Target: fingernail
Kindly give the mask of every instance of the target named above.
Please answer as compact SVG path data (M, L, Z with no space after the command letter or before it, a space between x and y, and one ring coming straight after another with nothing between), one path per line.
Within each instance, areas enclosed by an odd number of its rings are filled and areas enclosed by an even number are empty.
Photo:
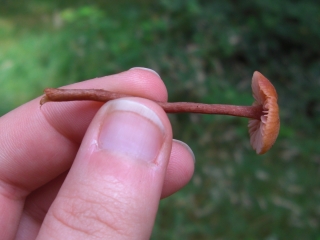
M156 114L156 113L144 105L134 101L126 99L119 99L108 102L105 106L105 110L104 119L100 131L98 143L100 148L117 154L126 155L127 157L148 162L154 162L164 142L165 129L160 119Z
M193 158L194 163L196 160L195 161L195 156L191 148L185 143L179 140L175 139L173 139L173 141L179 144L184 147L188 152L189 150L189 152Z
M160 77L160 75L155 71L151 69L143 67L134 67L129 70L137 69L141 69L142 70L151 72L155 74Z

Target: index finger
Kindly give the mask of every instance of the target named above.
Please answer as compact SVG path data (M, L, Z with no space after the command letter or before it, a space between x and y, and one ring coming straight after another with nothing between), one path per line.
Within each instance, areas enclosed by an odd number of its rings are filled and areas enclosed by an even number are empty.
M40 109L39 98L25 104L0 118L0 127L1 131L0 138L0 186L4 187L13 186L20 191L13 191L15 196L19 192L21 196L25 195L59 175L70 167L75 156L84 134L91 120L101 105L101 103L89 102L47 103ZM167 101L167 95L166 88L158 75L143 69L135 68L128 71L106 77L98 78L66 86L65 88L98 88L130 94L159 101Z

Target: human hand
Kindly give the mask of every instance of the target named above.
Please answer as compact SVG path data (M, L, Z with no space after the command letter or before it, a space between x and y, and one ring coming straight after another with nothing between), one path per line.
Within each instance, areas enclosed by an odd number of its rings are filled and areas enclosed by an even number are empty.
M166 114L158 105L148 99L159 101L167 101L167 93L164 85L158 75L145 69L135 68L119 74L86 81L68 86L65 88L101 88L142 97L114 100L103 105L96 102L88 102L49 103L39 108L39 98L25 104L0 118L0 227L2 239L66 239L148 239L151 234L160 199L169 196L183 187L191 178L194 168L194 157L189 147L180 141L172 140L171 126Z

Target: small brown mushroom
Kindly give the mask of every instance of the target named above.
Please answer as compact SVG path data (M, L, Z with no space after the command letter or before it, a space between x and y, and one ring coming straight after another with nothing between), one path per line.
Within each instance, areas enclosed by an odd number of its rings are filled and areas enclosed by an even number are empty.
M252 80L252 84L253 96L256 99L252 106L262 106L263 110L263 113L260 120L254 119L250 119L248 124L250 137L250 142L253 148L257 154L263 154L269 150L272 146L276 140L280 129L279 108L277 102L278 98L277 93L274 87L268 79L263 76L260 72L256 71L253 76Z
M252 80L252 88L255 101L252 106L240 106L220 104L209 104L186 102L177 102L173 103L167 102L155 102L160 106L168 113L180 113L184 112L210 114L218 114L236 116L249 118L249 124L250 142L253 148L258 154L262 154L268 151L272 146L277 138L280 126L279 114L279 110L277 102L277 94L275 89L271 82L260 73L255 71ZM115 99L130 96L124 94L112 92L100 89L60 89L46 88L45 93L40 102L40 105L52 101L63 101L90 100L104 102Z

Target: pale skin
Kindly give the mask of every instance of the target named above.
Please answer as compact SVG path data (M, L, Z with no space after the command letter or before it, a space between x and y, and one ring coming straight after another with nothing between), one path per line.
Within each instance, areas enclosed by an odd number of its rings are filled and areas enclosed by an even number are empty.
M66 87L84 89L96 88L119 92L141 97L115 101L114 106L90 101L86 102L48 103L40 109L39 97L0 117L0 228L2 239L148 239L151 234L160 199L175 193L188 183L194 171L194 157L191 150L183 143L173 139L171 126L166 113L156 104L148 99L159 101L167 101L167 91L159 75L145 69L135 68L118 74L77 83ZM142 132L150 128L144 140L141 136L129 150L125 145L126 154L119 153L119 144L131 144L121 137L122 132L135 131ZM144 124L138 124L139 120L136 113L131 111L143 112L148 119ZM114 141L102 141L102 131L109 128L108 139L116 136ZM119 122L125 127L118 132L114 122ZM131 148L139 148L138 155L131 155ZM113 112L109 109L116 109L121 105L121 111ZM155 151L144 150L146 145ZM138 146L142 142L144 146ZM136 134L130 136L135 138Z

